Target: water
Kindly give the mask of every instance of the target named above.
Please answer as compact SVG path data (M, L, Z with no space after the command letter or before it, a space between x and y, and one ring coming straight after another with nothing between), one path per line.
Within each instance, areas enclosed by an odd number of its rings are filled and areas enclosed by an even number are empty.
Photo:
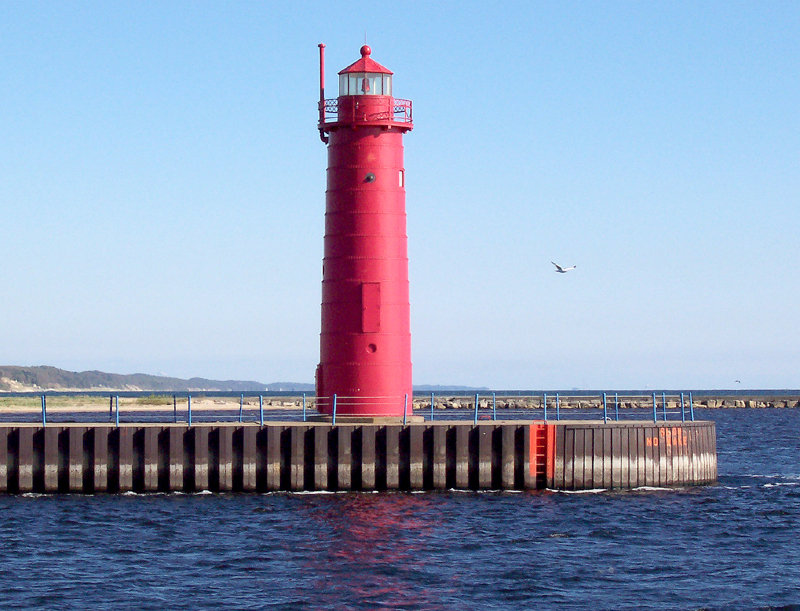
M800 605L800 437L795 410L741 410L697 411L697 417L717 420L720 480L716 486L675 491L649 490L573 494L548 492L504 493L339 494L46 496L32 495L0 497L0 600L3 608L258 609L459 609L560 608L749 609Z

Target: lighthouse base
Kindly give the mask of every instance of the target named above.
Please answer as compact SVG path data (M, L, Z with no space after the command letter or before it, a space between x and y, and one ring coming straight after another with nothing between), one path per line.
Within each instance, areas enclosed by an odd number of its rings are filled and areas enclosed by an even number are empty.
M337 425L354 424L399 425L417 423L421 423L425 421L424 416L406 416L405 419L401 416L369 416L347 415L337 415L335 421ZM333 423L333 416L323 415L308 416L307 421L312 422Z

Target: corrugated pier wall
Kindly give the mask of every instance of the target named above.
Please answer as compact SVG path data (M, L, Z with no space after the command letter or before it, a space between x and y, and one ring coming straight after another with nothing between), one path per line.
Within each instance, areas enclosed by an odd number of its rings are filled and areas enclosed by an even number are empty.
M338 490L530 489L543 488L573 490L600 488L619 489L652 486L698 485L714 482L717 476L715 428L713 422L549 422L532 421L450 422L385 425L309 423L232 424L224 423L198 425L136 424L117 426L102 424L7 425L0 427L0 492L87 493L209 490L223 492Z

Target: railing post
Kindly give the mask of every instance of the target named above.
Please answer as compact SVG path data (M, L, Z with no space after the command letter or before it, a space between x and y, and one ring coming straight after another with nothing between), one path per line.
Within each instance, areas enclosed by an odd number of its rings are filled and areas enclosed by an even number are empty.
M665 392L662 392L662 404L663 418L665 422L667 420L667 416L666 397Z
M431 400L430 404L431 412L431 421L435 420L434 419L434 407L435 403L434 394L432 391L431 396Z
M618 394L619 393L615 392L615 420L619 422L619 403Z
M109 395L109 420L110 422L113 418L113 395Z
M496 393L494 392L492 393L493 409L493 420L496 421Z
M306 393L303 393L302 397L303 417L303 422L306 422Z
M178 423L177 408L177 403L176 396L177 395L173 394L173 405L174 419L174 423Z
M560 402L559 393L556 393L556 417L557 421L560 421Z
M263 395L259 395L259 402L260 422L260 426L262 426L263 428L264 422L263 401Z
M239 418L238 420L240 424L241 423L243 422L243 394L244 393L240 394L240 401Z
M404 401L403 422L403 426L406 426L407 422L407 415L406 417L407 411L408 399L408 395L409 394L405 393L404 397Z
M602 395L603 405L603 420L605 424L607 421L607 395L604 391Z
M45 427L46 425L46 399L45 394L41 395L42 418L42 426Z
M333 394L332 415L332 425L335 426L336 422L337 397L337 394Z
M543 393L543 402L542 400L543 408L543 416L545 421L547 421L547 393Z
M475 395L474 414L474 425L477 425L478 417L479 396L477 392Z
M653 421L656 422L657 420L657 411L656 394L654 391L652 394L653 418Z
M693 404L693 399L692 394L690 391L689 395L690 415L691 421L694 421Z
M681 421L685 423L685 407L684 392L680 392L681 406Z
M191 427L192 425L191 398L191 395L187 395L187 412L188 426Z
M119 426L120 419L119 404L119 397L117 394L115 397L115 422L117 429Z

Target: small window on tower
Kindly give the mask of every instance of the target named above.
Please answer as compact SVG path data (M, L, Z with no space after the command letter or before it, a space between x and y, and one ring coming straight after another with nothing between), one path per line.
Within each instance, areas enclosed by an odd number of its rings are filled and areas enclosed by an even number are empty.
M404 187L404 170L399 170L399 187Z

